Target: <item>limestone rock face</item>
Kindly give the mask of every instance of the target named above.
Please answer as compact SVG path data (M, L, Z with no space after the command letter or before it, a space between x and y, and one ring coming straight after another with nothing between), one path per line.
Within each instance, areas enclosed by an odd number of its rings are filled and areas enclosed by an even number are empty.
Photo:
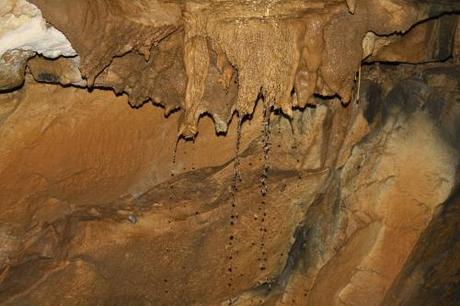
M212 121L203 121L196 143L179 143L174 163L175 131L180 119L176 114L164 119L160 110L152 108L130 109L124 98L115 98L111 92L95 90L91 93L78 89L38 84L30 77L22 90L2 96L2 104L14 104L3 114L1 128L1 261L2 271L0 300L6 305L43 304L92 305L215 305L220 304L255 305L333 305L352 304L383 305L385 301L417 299L417 294L404 291L411 266L421 261L415 251L431 244L432 227L457 183L459 139L458 68L433 65L421 68L410 78L405 77L408 67L378 69L381 81L374 80L375 67L363 71L360 100L345 107L337 100L320 102L314 107L294 112L292 121L273 114L268 119L258 107L252 120L244 122L239 142L234 124L226 137L214 136ZM435 253L432 261L423 264L421 272L440 261ZM425 277L409 278L413 288L420 286ZM451 290L458 279L443 284L443 290ZM235 142L241 147L235 160ZM269 143L268 155L264 157L264 146ZM269 130L262 128L270 118Z
M394 34L390 36L378 36L371 32L367 34L365 42L373 49L368 51L370 56L367 60L372 61L390 62L421 63L446 60L453 55L452 50L452 46L454 42L458 17L455 15L448 15L444 17L430 20L414 26L413 28L403 35L399 34Z
M241 117L251 115L258 98L263 97L266 106L281 110L288 117L292 117L292 109L314 103L314 95L337 96L346 104L351 101L361 60L417 63L444 60L450 56L457 21L455 16L441 16L460 10L460 4L455 1L442 2L406 0L367 1L321 0L310 1L288 0L284 1L262 0L258 1L236 0L202 1L125 1L81 0L75 1L33 0L29 3L24 0L4 0L11 6L15 4L40 9L49 24L63 32L58 32L52 27L46 30L65 40L64 33L72 45L67 47L78 52L79 60L73 62L74 70L81 70L81 80L75 82L80 86L113 88L115 92L127 94L132 105L137 107L148 101L164 106L167 113L179 108L184 111L178 133L187 139L196 136L199 118L206 114L213 118L217 133L225 133L234 111ZM55 53L63 48L57 45L52 57L61 54L65 56L76 55L68 52ZM40 46L36 52L46 55L52 51L41 51ZM13 21L27 28L28 22Z
M1 69L0 67L0 90L5 91L10 89L19 87L23 84L27 61L33 54L31 51L11 50L4 53L0 60Z
M453 51L453 56L454 60L458 61L460 57L460 23L457 23L457 28L455 34L454 44Z
M70 44L64 35L53 27L47 25L40 10L34 5L25 0L1 0L0 21L2 26L0 30L0 57L9 50L26 50L36 52L46 57L53 58L60 56L72 56L76 55L75 51Z
M460 284L459 225L460 87L458 1L372 0L284 0L107 1L103 0L0 0L0 305L370 305L457 305Z
M24 78L27 60L37 53L49 58L56 58L60 56L75 56L76 54L70 43L63 34L51 26L47 25L40 10L34 5L24 0L0 0L0 91L16 88L22 85Z

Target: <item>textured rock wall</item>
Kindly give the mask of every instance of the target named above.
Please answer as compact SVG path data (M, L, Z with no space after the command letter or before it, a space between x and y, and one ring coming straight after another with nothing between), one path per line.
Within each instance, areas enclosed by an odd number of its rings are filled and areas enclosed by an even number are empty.
M64 33L80 57L72 64L82 72L71 81L81 86L112 88L118 93L127 93L132 105L137 107L148 101L163 105L167 112L180 108L183 112L179 134L187 139L196 136L198 119L207 113L213 118L217 132L225 133L234 111L243 117L251 114L259 97L264 97L264 106L279 109L290 118L293 108L303 108L308 104L314 104L314 95L337 96L346 104L351 101L356 84L355 80L362 60L418 63L443 60L449 58L457 19L451 16L423 23L427 20L460 10L460 4L455 1L420 1L410 0L360 1L326 0L304 1L295 0L281 1L268 0L252 1L241 0L203 1L95 1L83 0L67 2L51 0L30 1L41 10L47 22ZM16 81L2 87L16 87L21 84L20 76L24 75L24 62L32 55L28 54L18 58L8 66L18 66ZM38 9L33 5L21 0L19 3ZM28 49L46 55L37 47ZM11 13L7 8L3 14L8 17ZM16 3L12 0L2 0L7 3ZM413 49L407 53L408 45Z
M0 305L421 305L455 305L460 284L457 255L460 128L460 79L457 14L460 7L457 1L374 0L370 1L227 0L211 1L114 1L0 0L0 125ZM158 107L140 107L149 100Z
M24 0L0 0L0 91L16 88L22 85L24 79L26 63L29 58L36 54L40 54L49 58L56 58L60 56L75 56L76 54L70 43L64 35L53 27L48 25L42 15L41 11L35 6Z
M432 65L415 71L410 67L370 67L363 70L360 100L345 107L337 100L318 100L317 106L293 113L293 121L272 113L270 120L270 148L268 157L267 194L263 196L260 178L267 164L264 158L263 107L257 107L253 120L243 123L237 170L239 177L235 182L235 144L237 140L236 123L226 137L215 137L211 120L203 121L195 144L180 142L174 164L175 129L180 119L177 113L166 119L158 108L129 109L124 98L115 98L111 92L95 90L91 93L79 89L37 84L30 78L22 90L2 96L2 105L10 106L2 113L1 135L1 267L0 300L6 305L44 304L89 305L221 305L340 305L344 304L393 305L393 299L416 301L418 294L406 292L408 269L420 262L419 248L428 247L433 239L427 234L440 215L439 211L457 184L460 119L458 69ZM454 274L451 280L442 284L444 292L454 292L459 279ZM409 279L414 289L424 285L424 277ZM434 253L432 262L440 262ZM445 242L446 251L452 244Z
M458 63L458 61L460 57L460 23L457 24L456 34L455 38L453 51L454 53L454 58Z

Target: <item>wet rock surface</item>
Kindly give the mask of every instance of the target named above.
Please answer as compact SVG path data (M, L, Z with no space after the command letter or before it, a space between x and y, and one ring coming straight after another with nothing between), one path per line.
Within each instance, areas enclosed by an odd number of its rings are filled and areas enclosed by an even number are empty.
M455 268L455 189L458 185L459 115L459 66L432 64L414 69L409 66L370 66L363 69L360 100L345 106L338 100L318 100L316 106L293 112L293 120L271 113L268 164L264 157L264 112L260 103L252 120L243 122L238 159L239 166L235 168L236 121L226 137L215 135L212 120L202 121L197 143L179 142L174 164L175 131L181 119L176 113L165 119L160 108L130 109L125 100L109 91L94 91L39 84L29 77L24 88L1 98L16 102L16 107L3 117L1 125L1 200L0 299L4 305L219 305L331 305L354 304L378 305L415 304L422 299L449 305L456 293L457 277L450 269ZM265 195L261 192L263 168L268 166ZM438 231L441 224L452 224Z
M372 0L322 0L114 1L0 0L0 305L456 305L459 295L458 210L460 131L460 34L458 1Z
M455 1L422 1L408 0L362 1L324 0L306 1L291 0L283 1L267 0L249 1L245 0L199 1L98 1L81 0L69 2L50 0L2 0L10 5L17 3L38 10L52 30L67 38L75 50L73 54L61 51L62 47L45 51L38 48L30 50L49 57L78 55L78 60L73 61L73 71L81 71L81 76L69 81L81 86L111 88L118 94L127 94L132 105L137 107L149 101L163 106L167 113L180 108L184 111L179 132L185 138L195 138L199 120L204 114L213 117L217 133L225 133L235 111L241 116L251 115L259 96L263 96L266 105L281 110L287 117L292 117L292 109L314 103L315 95L336 96L346 103L351 101L360 64L363 60L417 63L445 60L451 56L457 21L456 12L460 11L460 4ZM53 81L59 84L59 77L47 77L45 82ZM7 20L12 13L7 10L1 13Z

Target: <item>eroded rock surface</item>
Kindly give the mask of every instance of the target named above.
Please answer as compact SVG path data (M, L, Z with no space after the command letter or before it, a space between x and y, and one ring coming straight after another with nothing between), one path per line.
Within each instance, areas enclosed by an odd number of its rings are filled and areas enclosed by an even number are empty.
M458 1L373 0L319 0L117 1L0 0L0 141L0 305L327 305L455 305L460 281L457 256L460 129L459 5ZM148 101L159 107L141 107Z
M49 58L56 58L60 56L75 56L76 54L70 43L64 35L53 27L48 25L42 15L41 11L34 5L24 0L0 0L0 91L17 88L23 84L27 60L37 53Z
M115 98L110 91L95 91L38 84L30 77L23 89L1 97L16 106L2 117L1 132L1 263L0 300L6 305L46 304L87 305L219 305L333 305L354 304L381 305L387 301L409 298L404 289L408 266L416 264L419 257L412 255L423 241L439 216L439 212L458 183L459 129L459 68L432 65L412 71L407 67L370 67L363 70L360 100L345 107L337 100L316 100L316 106L294 112L292 121L272 113L270 120L270 146L266 196L261 193L261 176L266 165L264 158L263 105L257 108L253 120L243 123L237 171L240 179L235 182L235 161L236 123L226 137L215 137L211 120L203 121L196 144L180 142L174 163L175 130L181 117L174 113L166 120L159 109L147 108L131 111L124 97ZM459 280L453 275L453 280L442 284L443 290L452 291ZM425 279L411 279L412 286L417 289Z
M351 101L356 85L356 77L362 60L408 62L418 63L443 60L449 57L456 25L456 16L449 16L424 23L424 21L460 10L460 4L454 1L439 3L435 1L361 1L325 0L305 1L294 0L282 1L265 0L257 1L128 1L118 0L114 2L81 0L68 2L49 0L33 0L34 4L42 11L48 23L64 33L80 57L73 70L81 70L83 82L76 81L81 86L112 88L118 93L127 93L132 105L139 106L148 101L163 105L167 112L180 108L184 113L178 133L187 138L195 137L199 118L208 113L213 118L217 132L226 132L234 111L241 117L252 114L256 102L261 95L267 107L275 107L291 118L292 109L314 103L314 95L337 96L346 104ZM407 46L415 50L408 53Z

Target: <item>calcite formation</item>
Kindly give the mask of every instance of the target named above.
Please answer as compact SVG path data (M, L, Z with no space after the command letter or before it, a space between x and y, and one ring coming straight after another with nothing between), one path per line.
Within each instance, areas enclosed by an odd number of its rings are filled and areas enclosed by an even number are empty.
M0 305L425 305L456 305L460 283L459 229L460 135L460 30L458 1L404 0L111 0L0 0ZM157 107L142 106L149 101Z
M64 35L53 27L48 25L42 15L41 11L35 6L24 0L0 0L0 90L5 90L18 87L23 84L27 60L36 54L39 54L49 58L56 58L60 56L76 56L76 52Z
M262 97L267 107L279 109L290 118L293 108L302 108L314 102L314 95L331 96L337 95L345 104L351 101L356 84L356 77L362 60L381 61L407 61L408 56L416 63L444 59L450 56L450 47L440 51L435 45L449 46L456 23L454 17L411 29L414 25L436 16L455 11L460 5L454 1L444 3L394 0L376 1L326 1L322 0L308 1L293 0L225 1L97 1L83 0L67 2L47 0L30 1L41 9L48 23L64 33L81 59L77 64L88 87L111 87L118 93L127 93L133 106L139 106L148 101L163 105L168 113L179 108L184 112L179 134L187 138L195 137L199 118L206 114L213 118L217 132L226 132L228 123L235 111L242 117L252 114L256 101ZM426 46L430 41L432 48L417 56L410 56L401 50L405 45L416 46L415 40L420 40L420 46ZM47 56L40 46L32 46L32 49ZM409 30L410 35L405 36L403 41L397 38ZM55 56L60 48L56 47L52 52ZM49 32L61 34L53 28Z
M49 58L55 58L59 56L75 56L76 54L70 43L63 34L53 27L48 25L42 15L41 11L35 6L24 0L2 0L0 8L0 23L2 27L0 29L0 57L6 52L10 50L23 50L35 52Z

